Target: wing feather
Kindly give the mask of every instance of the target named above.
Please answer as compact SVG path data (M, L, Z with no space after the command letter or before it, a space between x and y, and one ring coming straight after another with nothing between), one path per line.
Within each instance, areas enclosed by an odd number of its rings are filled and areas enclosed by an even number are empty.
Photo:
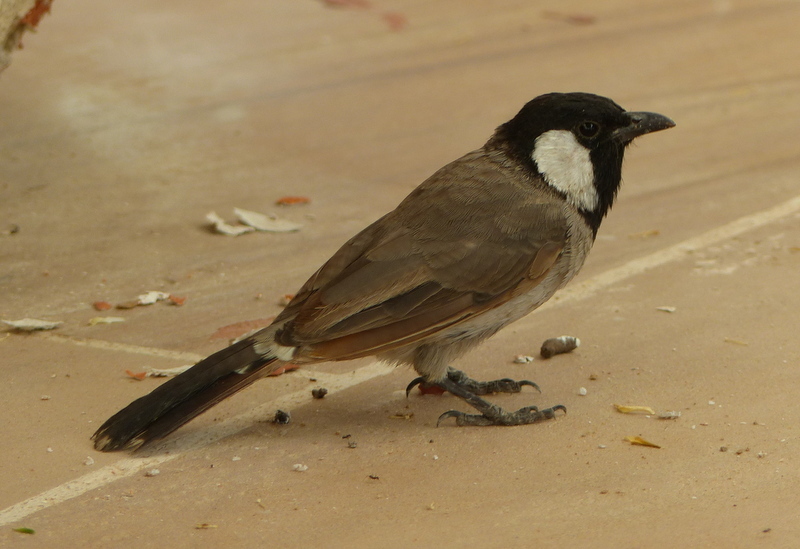
M547 192L532 192L535 181L527 180L508 166L492 160L485 151L477 151L439 170L394 210L348 241L303 287L276 322L285 321L280 343L303 346L306 356L330 360L366 356L416 341L530 291L545 277L562 252L569 232L561 201Z

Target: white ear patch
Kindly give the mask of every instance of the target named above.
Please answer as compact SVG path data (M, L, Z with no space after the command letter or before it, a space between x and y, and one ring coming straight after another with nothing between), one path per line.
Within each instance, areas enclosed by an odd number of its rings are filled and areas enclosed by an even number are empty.
M551 130L542 134L536 139L532 156L539 171L549 185L565 194L568 201L576 207L588 211L592 211L597 207L599 200L594 184L594 172L589 150L578 142L573 134L566 130Z

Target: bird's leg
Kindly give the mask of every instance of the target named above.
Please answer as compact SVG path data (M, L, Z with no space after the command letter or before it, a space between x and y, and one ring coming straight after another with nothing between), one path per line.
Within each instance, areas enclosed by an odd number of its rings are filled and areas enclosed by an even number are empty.
M459 385L474 395L484 395L496 393L516 393L520 392L523 386L530 386L541 392L537 384L528 380L523 380L517 381L507 378L489 381L478 381L471 378L464 372L449 366L446 378ZM426 381L424 377L417 377L407 387L406 392L407 396L413 388L419 385L422 393L435 392L435 388L444 389L440 384Z
M449 368L445 378L436 382L428 382L421 378L414 379L407 389L407 394L416 385L436 387L461 398L481 413L469 414L454 410L443 413L437 420L437 425L447 418L454 417L458 426L477 426L500 425L508 426L534 423L554 418L556 411L560 410L566 413L566 407L559 405L540 410L535 406L525 407L513 412L508 412L478 396L498 392L516 393L521 391L521 386L528 385L540 389L535 383L525 380L519 382L509 379L503 379L485 382L475 381L459 370Z

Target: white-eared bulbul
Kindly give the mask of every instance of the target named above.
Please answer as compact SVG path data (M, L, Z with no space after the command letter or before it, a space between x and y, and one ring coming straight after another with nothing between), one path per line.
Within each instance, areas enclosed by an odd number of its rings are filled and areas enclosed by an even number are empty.
M468 349L540 306L580 270L620 186L624 149L636 137L675 126L666 116L647 112L627 112L608 98L584 93L552 93L532 99L514 118L499 127L484 146L439 169L390 212L350 239L308 280L270 326L214 354L135 401L106 421L93 436L97 450L132 449L164 436L230 395L283 367L353 359L373 355L389 362L412 365L420 377L410 384L429 383L464 399L479 413L445 412L440 418L454 417L458 425L521 425L553 417L562 405L540 410L530 406L510 413L478 396L494 392L516 392L533 382L507 380L476 382L449 365Z

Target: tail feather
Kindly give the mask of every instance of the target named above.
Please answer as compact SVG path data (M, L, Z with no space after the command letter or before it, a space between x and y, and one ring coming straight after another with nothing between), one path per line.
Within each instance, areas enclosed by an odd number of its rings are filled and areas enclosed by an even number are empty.
M213 354L199 362L193 367L158 387L150 393L134 401L107 420L92 436L95 448L101 451L112 451L137 448L149 442L162 438L214 405L280 366L283 362L273 356L265 356L255 352L253 339L248 338Z

